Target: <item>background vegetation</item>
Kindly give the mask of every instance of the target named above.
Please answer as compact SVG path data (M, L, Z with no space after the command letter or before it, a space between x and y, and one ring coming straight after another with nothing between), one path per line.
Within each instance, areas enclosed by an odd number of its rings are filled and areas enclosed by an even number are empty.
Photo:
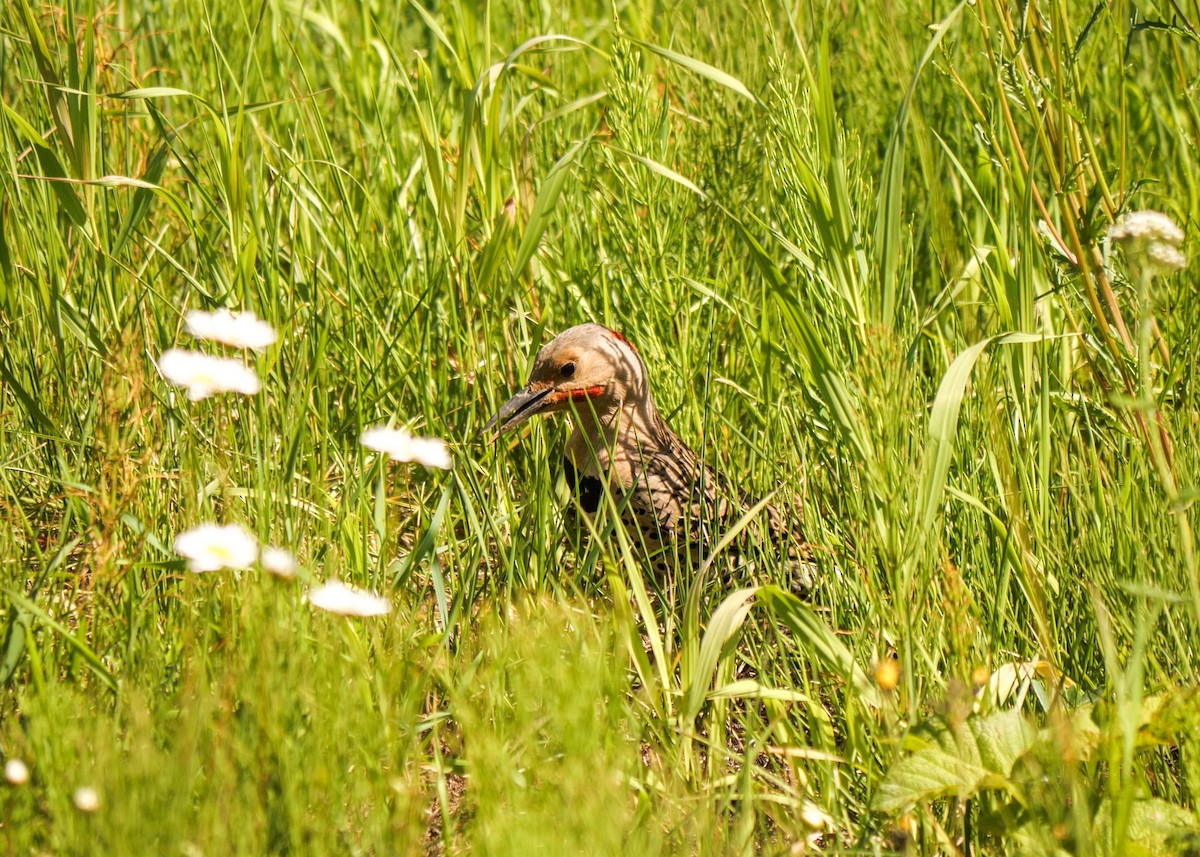
M1192 255L1200 204L1200 7L1195 0L817 3L502 2L81 2L58 7L13 0L0 9L0 450L0 755L27 763L30 782L0 787L0 842L9 854L626 853L1195 853L1200 592L1191 542L1200 429L1196 266L1138 293L1104 234L1126 209L1158 208L1185 227ZM674 427L737 482L790 504L816 548L821 578L807 606L787 595L783 569L760 565L761 588L734 591L711 580L652 581L619 541L576 558L561 543L560 424L533 423L500 450L475 438L550 334L587 319L617 327L640 347ZM185 310L250 308L279 328L281 342L253 361L264 383L259 396L189 402L158 375L154 360L180 342ZM250 572L191 575L170 547L176 534L204 520L238 521L301 558L300 583ZM364 426L391 420L452 442L451 473L382 465L356 443ZM387 595L392 614L359 621L316 612L302 599L308 581L339 578ZM94 787L99 809L77 810L73 794Z

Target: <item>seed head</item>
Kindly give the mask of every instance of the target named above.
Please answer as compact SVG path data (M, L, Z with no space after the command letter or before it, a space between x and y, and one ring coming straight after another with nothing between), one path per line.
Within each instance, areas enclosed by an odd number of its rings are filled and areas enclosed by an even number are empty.
M1130 212L1109 230L1109 239L1120 246L1130 267L1144 272L1152 278L1176 272L1186 267L1186 258L1179 248L1184 239L1184 233L1168 215L1152 210Z
M1176 247L1161 243L1150 245L1146 250L1145 255L1146 261L1156 276L1167 275L1186 268L1187 262L1185 255Z
M1133 242L1162 243L1178 246L1184 239L1184 233L1167 214L1151 210L1142 210L1129 213L1109 230L1109 236L1112 240L1126 246Z

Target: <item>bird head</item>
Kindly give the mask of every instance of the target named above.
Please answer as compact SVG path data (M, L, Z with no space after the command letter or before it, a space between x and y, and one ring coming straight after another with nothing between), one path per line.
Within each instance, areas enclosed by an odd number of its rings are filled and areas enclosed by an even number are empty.
M590 323L572 327L558 335L539 351L527 385L507 401L484 427L482 432L492 440L535 415L560 411L573 405L585 412L589 408L599 415L628 402L638 402L648 397L645 367L636 350L622 335L600 325Z

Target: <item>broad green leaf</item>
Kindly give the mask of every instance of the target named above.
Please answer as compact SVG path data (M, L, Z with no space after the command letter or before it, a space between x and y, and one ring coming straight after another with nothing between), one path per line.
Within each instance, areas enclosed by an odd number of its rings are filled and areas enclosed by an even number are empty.
M930 747L902 760L895 765L881 785L872 805L875 810L887 813L896 812L920 803L952 796L969 797L988 774L981 765L960 758L937 747Z
M1180 735L1194 734L1200 727L1200 688L1186 687L1168 692L1144 697L1137 715L1137 730L1136 743L1139 748L1154 747L1176 743ZM1101 727L1113 731L1119 731L1112 720L1114 707L1107 700L1095 704L1094 716Z
M975 743L981 764L988 772L1006 778L1010 776L1016 762L1031 746L1037 731L1018 709L1009 710L983 717L970 716L966 724Z
M1045 337L1035 334L1014 333L985 339L962 352L953 362L943 378L934 400L929 422L926 450L922 465L917 538L924 538L937 518L952 457L962 401L973 369L979 357L990 344L1027 343L1042 341Z
M1193 813L1184 808L1154 797L1135 801L1130 805L1124 842L1114 842L1113 817L1115 810L1112 799L1104 799L1095 816L1093 835L1097 854L1102 856L1123 854L1127 857L1155 857L1161 855L1194 853L1188 850L1172 847L1172 839L1190 834L1194 836L1200 833L1200 827Z
M1007 782L1016 761L1031 748L1037 732L1017 708L984 717L973 715L957 725L937 725L928 740L921 741L915 734L909 736L909 743L919 742L916 751L893 764L875 797L872 807L883 812L895 812L919 804L947 797L971 798L983 789L1002 788Z

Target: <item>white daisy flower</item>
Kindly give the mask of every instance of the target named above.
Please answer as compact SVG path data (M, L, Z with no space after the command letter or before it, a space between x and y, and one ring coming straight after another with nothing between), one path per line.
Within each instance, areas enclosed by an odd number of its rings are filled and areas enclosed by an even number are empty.
M380 425L368 428L361 434L360 443L369 449L381 452L398 461L419 463L428 468L451 469L452 463L445 441L439 438L414 437L405 430Z
M195 338L214 341L237 348L263 350L276 342L278 338L276 331L265 321L260 319L252 312L234 313L227 309L222 308L211 312L196 310L189 311L185 319L188 332Z
M187 559L189 570L195 572L207 572L225 569L246 569L253 565L258 556L258 544L253 534L239 524L222 525L211 523L205 523L178 535L174 542L175 551Z
M197 352L171 348L159 358L159 370L170 383L188 388L188 399L198 401L217 393L234 392L250 396L259 392L261 385L256 373L237 360L212 356Z
M392 609L389 601L372 593L349 586L338 581L330 581L309 592L307 599L311 605L319 609L345 616L365 617L386 614Z
M4 771L5 780L11 785L16 786L21 786L27 784L30 778L30 773L26 764L19 759L11 758L5 762Z
M262 549L260 562L264 570L276 576L286 579L295 578L297 571L297 563L295 557L287 550L279 547L269 546Z
M76 790L73 797L74 803L78 810L85 813L92 813L97 811L100 806L100 799L96 790L89 786L84 786Z

